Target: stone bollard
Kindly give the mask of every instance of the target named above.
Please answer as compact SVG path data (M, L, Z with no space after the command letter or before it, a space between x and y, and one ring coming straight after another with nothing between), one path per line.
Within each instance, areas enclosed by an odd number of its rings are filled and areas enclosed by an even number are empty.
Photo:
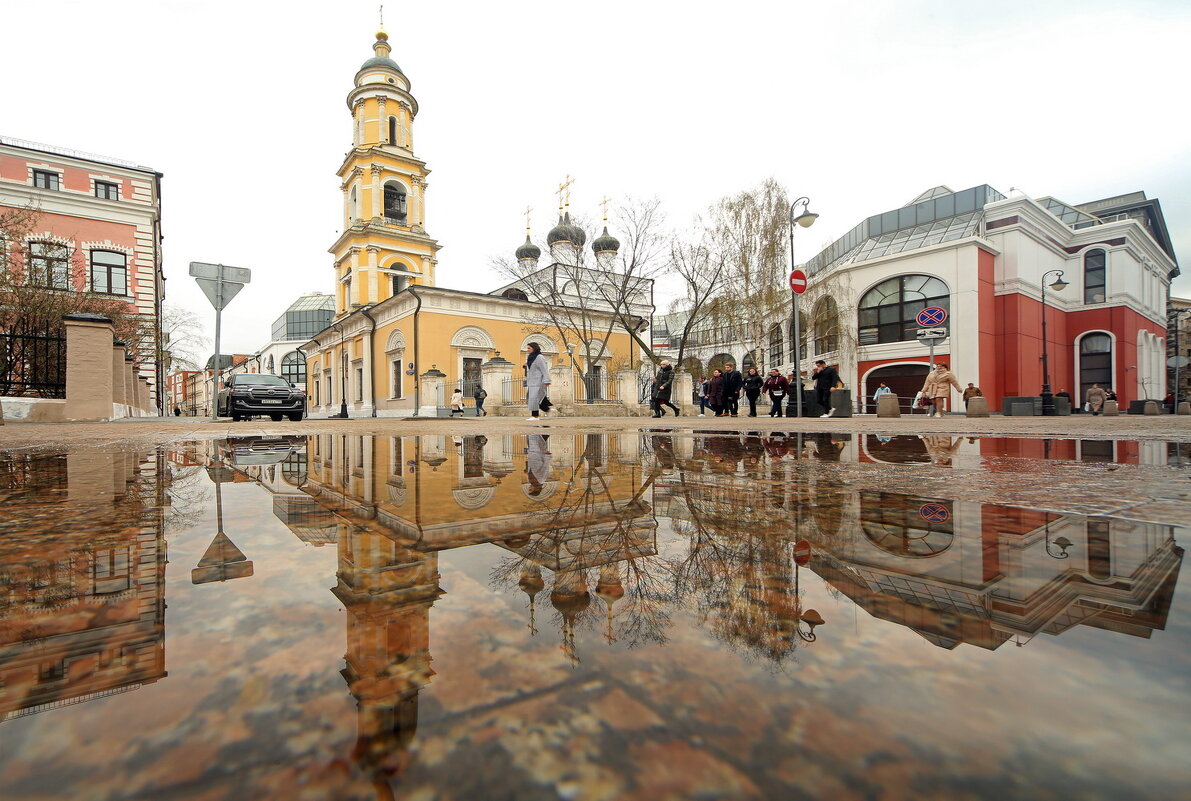
M972 397L967 403L967 407L966 416L970 418L986 418L990 416L987 398L983 397Z
M1160 407L1158 402L1154 400L1146 400L1145 403L1143 413L1145 415L1159 415L1161 412Z
M881 418L892 418L901 416L898 397L893 394L889 393L879 396L877 400L876 411L877 416Z
M1102 409L1102 414L1106 416L1119 416L1119 405L1117 401L1113 400L1106 400Z
M1177 403L1176 410L1176 414L1181 415L1191 415L1191 402L1185 401Z
M125 352L125 343L117 340L113 343L111 367L113 387L113 414L117 417L124 417L129 415L127 406L128 402L124 377Z
M67 421L107 421L113 416L112 336L113 324L109 318L94 314L78 314L63 316L66 333L66 400L64 416Z

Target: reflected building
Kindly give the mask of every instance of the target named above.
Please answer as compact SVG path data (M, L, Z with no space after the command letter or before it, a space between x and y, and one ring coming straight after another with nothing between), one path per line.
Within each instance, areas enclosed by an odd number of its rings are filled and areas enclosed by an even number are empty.
M168 479L163 456L84 450L57 455L8 455L0 467L0 487L10 503L44 506L44 530L4 531L12 524L0 524L0 721L11 719L132 690L165 677L165 567L164 512Z

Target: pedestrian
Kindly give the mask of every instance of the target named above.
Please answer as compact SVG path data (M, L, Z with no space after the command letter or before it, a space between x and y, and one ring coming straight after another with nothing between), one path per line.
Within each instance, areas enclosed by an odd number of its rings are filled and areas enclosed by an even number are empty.
M763 385L763 391L769 395L771 402L771 409L769 415L773 417L783 417L783 404L790 388L788 381L777 369L771 369Z
M817 360L813 375L817 404L827 411L819 416L824 419L833 416L835 411L830 400L830 393L835 389L842 386L842 382L836 369L827 365L824 360Z
M788 391L788 398L786 410L786 417L797 417L799 400L803 397L805 388L799 372L792 371L787 375ZM808 404L803 403L804 407Z
M725 413L733 417L737 417L740 392L743 386L743 375L735 367L735 363L728 362L724 364L723 377L723 402Z
M674 372L669 360L662 360L657 375L652 379L651 406L654 412L653 417L658 418L665 416L663 406L667 406L673 411L675 416L681 415L679 409L670 401L674 379Z
M1173 414L1175 411L1175 396L1172 390L1168 392L1163 401L1163 405L1166 407L1168 412Z
M460 416L464 416L463 393L461 388L457 387L453 390L449 403L450 407L450 416L453 418L457 412Z
M527 403L531 416L526 421L534 421L539 418L543 401L547 396L549 386L551 382L547 357L542 356L540 345L534 341L527 344L526 379L526 393Z
M1071 396L1069 392L1064 389L1060 389L1059 393L1055 393L1055 398L1061 397L1066 399L1068 408L1068 412L1071 412L1072 410Z
M713 371L712 376L708 383L707 397L707 401L713 412L713 416L719 417L725 415L724 396L724 389L725 381L723 371L717 369Z
M1107 392L1095 382L1085 393L1085 398L1088 410L1096 417L1100 414L1107 399Z
M175 406L173 412L175 417L180 417L182 413L180 408L179 406Z
M965 405L965 410L967 409L971 398L978 397L983 397L983 393L981 389L970 382L969 382L966 389L964 389L962 397Z
M548 443L549 436L540 434L531 434L527 437L526 460L526 475L528 483L527 494L531 497L537 497L541 495L546 484L550 479L552 464L552 456Z
M1118 399L1117 393L1111 388L1106 388L1106 401L1117 401Z
M487 413L483 406L488 393L486 391L480 384L477 384L474 391L473 396L476 408L476 416L486 416Z
M708 393L710 385L710 377L699 380L698 385L697 396L700 409L699 416L705 416L707 409L711 407Z
M932 407L930 416L943 417L947 401L950 396L952 387L959 392L963 390L955 376L948 368L947 364L941 362L935 365L935 370L928 373L922 389L922 394L930 400Z
M880 397L887 394L892 394L892 390L887 386L886 382L881 381L879 386L875 391L873 395L874 411L878 408L878 402Z
M744 392L749 404L749 417L757 417L756 405L761 393L764 383L764 379L755 367L750 367L742 380L742 385Z

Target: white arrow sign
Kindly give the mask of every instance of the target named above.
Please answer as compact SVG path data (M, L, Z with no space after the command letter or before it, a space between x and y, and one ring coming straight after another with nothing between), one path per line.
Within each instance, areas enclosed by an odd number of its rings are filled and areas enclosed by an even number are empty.
M947 336L947 329L944 327L937 327L933 328L923 328L917 329L917 337L919 340L938 339L945 339Z
M196 281L215 309L219 311L226 307L243 287L244 283L222 281L222 298L220 298L219 283L217 279L198 277Z

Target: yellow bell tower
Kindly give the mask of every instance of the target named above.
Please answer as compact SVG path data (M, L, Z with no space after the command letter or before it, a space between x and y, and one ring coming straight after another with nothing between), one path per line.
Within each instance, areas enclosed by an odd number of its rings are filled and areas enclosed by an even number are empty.
M419 106L410 92L410 82L390 55L388 35L381 29L373 46L375 55L362 64L346 100L352 115L352 147L338 171L344 200L344 231L329 251L333 255L337 281L337 318L352 312L356 307L382 302L411 284L433 285L438 243L425 232L425 192L429 170L413 153L412 125Z

